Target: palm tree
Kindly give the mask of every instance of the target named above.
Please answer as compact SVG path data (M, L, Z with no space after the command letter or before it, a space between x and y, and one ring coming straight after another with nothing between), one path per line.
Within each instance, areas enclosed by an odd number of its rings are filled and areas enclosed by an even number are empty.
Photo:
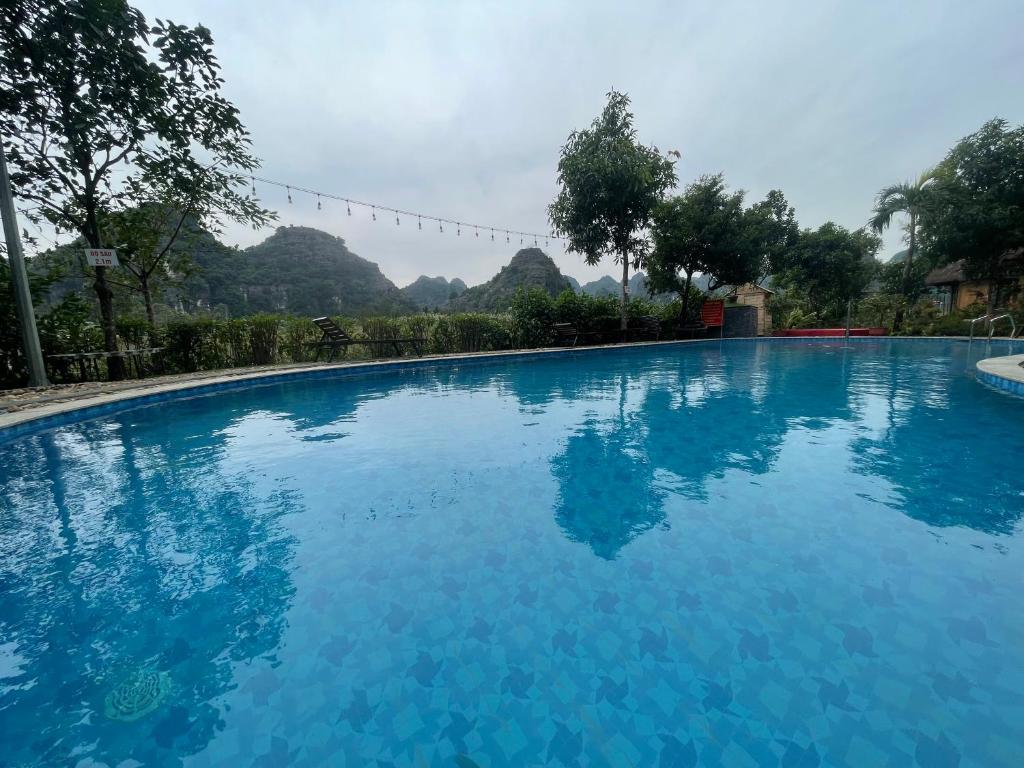
M910 280L915 252L918 224L923 208L927 205L931 191L930 187L937 177L936 169L929 169L920 175L916 182L909 181L884 188L878 194L870 225L875 232L880 233L889 227L895 214L905 214L909 220L907 227L908 247L902 278L902 291L905 296L910 292Z

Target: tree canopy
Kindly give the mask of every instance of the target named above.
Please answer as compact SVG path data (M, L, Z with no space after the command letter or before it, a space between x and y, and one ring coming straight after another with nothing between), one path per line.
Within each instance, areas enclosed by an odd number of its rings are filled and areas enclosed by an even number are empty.
M976 132L960 140L950 151L938 167L934 203L922 214L921 231L924 250L935 263L963 259L966 274L973 278L999 277L1015 266L1009 256L1024 246L1024 126L1011 128L1005 119L994 119L987 122Z
M39 214L60 230L76 232L92 247L104 247L102 219L114 212L156 200L172 204L177 211L202 217L220 212L238 220L262 223L270 214L239 189L258 164L250 149L250 140L236 109L224 97L210 30L202 26L190 27L157 19L153 25L124 0L31 0L0 5L0 131L9 147L12 182L19 198L34 203ZM113 304L105 267L97 267L95 280L108 352L116 349Z
M601 114L588 129L574 131L563 146L558 166L559 193L549 208L549 218L556 231L568 237L568 250L582 254L589 265L597 264L608 253L623 267L621 323L624 330L627 326L628 272L631 263L636 269L642 265L647 251L647 241L644 232L663 193L676 183L674 160L661 154L657 148L644 146L638 140L627 95L612 90Z
M722 174L702 176L681 194L662 201L654 211L652 233L655 246L648 260L649 282L655 291L677 291L683 299L684 320L689 316L692 279L697 272L705 276L708 290L713 291L725 285L738 285L763 279L774 270L798 237L794 212L781 192L774 190L764 200L744 210L742 191L728 192Z
M879 265L874 256L882 244L878 236L864 230L851 231L832 222L827 222L816 230L806 229L799 234L795 245L784 260L775 276L778 285L800 296L819 320L827 315L841 316L848 301L859 299L877 272Z

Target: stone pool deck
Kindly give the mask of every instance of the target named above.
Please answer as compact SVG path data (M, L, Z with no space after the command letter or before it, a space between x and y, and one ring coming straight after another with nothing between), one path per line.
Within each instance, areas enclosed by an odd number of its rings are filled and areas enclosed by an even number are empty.
M978 379L989 385L1020 396L1024 396L1024 354L1018 354L989 358L981 360L977 363Z

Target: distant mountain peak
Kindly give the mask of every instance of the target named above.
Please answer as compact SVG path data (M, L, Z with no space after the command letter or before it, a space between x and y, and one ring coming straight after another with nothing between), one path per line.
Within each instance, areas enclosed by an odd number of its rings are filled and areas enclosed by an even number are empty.
M279 227L263 242L240 251L206 255L196 254L196 262L201 268L192 290L200 294L197 298L210 306L224 305L233 316L257 312L284 312L310 316L329 314L367 315L408 311L415 308L382 273L376 264L360 257L347 248L344 239L312 227L288 225Z
M504 267L490 280L483 284L467 289L451 306L457 310L502 311L508 309L518 289L540 288L555 297L566 289L573 289L570 281L564 276L551 258L538 247L520 249Z
M466 284L458 277L449 282L444 276L432 277L421 275L417 280L401 289L403 296L418 308L424 308L432 310L446 307L450 301L462 294L466 289Z

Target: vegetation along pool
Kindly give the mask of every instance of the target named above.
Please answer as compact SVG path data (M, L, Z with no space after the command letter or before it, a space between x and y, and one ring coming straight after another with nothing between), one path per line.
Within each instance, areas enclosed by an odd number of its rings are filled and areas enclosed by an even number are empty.
M966 344L936 340L832 339L716 342L578 353L490 364L458 364L343 379L298 381L141 407L0 443L0 765L277 766L774 765L1019 766L1024 763L1024 549L1022 545L1024 402L980 385L969 370Z

